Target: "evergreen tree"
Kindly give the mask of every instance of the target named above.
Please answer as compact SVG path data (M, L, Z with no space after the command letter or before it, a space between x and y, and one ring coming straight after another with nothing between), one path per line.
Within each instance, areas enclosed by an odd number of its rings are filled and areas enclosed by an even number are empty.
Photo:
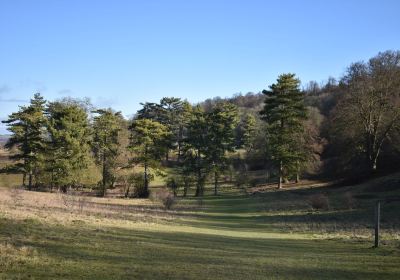
M168 162L169 156L169 151L177 149L178 161L180 160L181 147L185 132L185 127L187 123L188 117L188 113L191 109L191 105L187 101L183 101L179 98L171 97L165 97L160 100L160 103L144 103L142 109L138 111L137 115L137 119L150 119L158 122L164 125L168 128L171 133L169 137L165 142L166 146L166 159Z
M247 153L250 153L253 147L256 129L256 121L255 117L251 114L247 113L244 118L242 122L242 145L245 149Z
M102 196L104 196L108 187L113 185L116 178L114 171L118 155L119 155L119 131L121 130L122 122L122 117L120 112L115 113L111 109L105 110L100 109L93 112L99 115L94 117L93 128L93 140L92 145L96 160L97 163L101 165L102 169Z
M76 103L58 101L49 103L46 112L48 116L48 131L49 135L48 150L46 154L48 170L51 174L51 186L61 187L65 193L67 186L72 186L80 184L80 181L84 175L91 160L90 149L91 131L87 113L84 107Z
M204 184L209 167L205 159L206 151L208 143L209 127L208 119L206 114L200 106L193 108L187 127L187 136L185 139L182 151L183 151L182 157L183 159L182 165L186 168L183 169L186 178L189 174L193 174L196 178L196 189L195 196L202 196L204 192Z
M36 93L31 101L29 106L21 106L18 112L10 114L8 120L2 122L7 124L9 130L12 134L5 146L7 149L18 148L19 153L11 156L10 158L16 161L20 161L5 171L12 172L23 173L23 185L25 185L26 176L28 179L28 189L31 190L33 185L33 178L37 175L41 158L45 143L44 138L44 128L46 123L46 119L44 115L44 106L46 102L40 94L41 93Z
M161 122L168 127L171 132L171 136L169 140L169 149L177 149L178 161L180 161L182 142L185 136L185 132L188 121L192 107L187 101L183 101L179 98L169 97L165 97L161 99L160 104L161 108L163 108L163 114L164 116ZM168 153L167 156L168 159Z
M207 116L209 128L206 137L205 154L208 161L214 174L214 194L217 195L218 181L219 175L226 165L226 152L233 152L235 147L235 131L238 121L238 115L236 106L229 103L218 103Z
M282 74L277 78L277 83L270 86L270 90L264 90L263 93L266 97L263 110L260 112L262 119L266 121L268 125L268 142L271 158L277 167L279 174L278 188L281 188L284 176L290 174L295 170L299 170L299 166L304 160L304 151L297 142L304 129L304 121L307 117L307 110L304 104L304 96L299 87L300 81L296 78L294 74Z
M163 109L160 104L149 102L145 102L147 103L140 103L143 107L142 109L138 110L136 115L135 118L138 119L150 119L158 122L163 123L163 122L165 118L164 114Z
M132 163L141 164L144 168L144 189L137 194L141 197L147 197L149 194L148 186L149 186L149 168L158 169L162 156L165 155L166 149L166 142L170 135L167 127L159 122L148 119L138 119L134 120L130 128L132 134L129 148L131 151L133 156Z

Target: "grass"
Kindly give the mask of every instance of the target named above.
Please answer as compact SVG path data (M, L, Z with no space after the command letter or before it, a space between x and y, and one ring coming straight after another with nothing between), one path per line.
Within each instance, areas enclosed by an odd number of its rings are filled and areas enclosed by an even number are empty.
M42 193L0 188L0 279L379 279L400 279L399 204L383 206L383 226L384 242L379 249L372 249L372 207L374 199L380 197L398 195L399 187L386 187L400 179L400 174L395 174L356 186L338 187L314 187L305 186L297 189L280 191L268 190L251 195L227 185L221 189L221 194L215 197L208 193L202 201L191 197L181 200L172 211L164 211L158 202L138 199L122 199L68 196L55 193ZM307 197L317 193L325 193L332 205L328 211L313 211L308 204ZM353 209L347 209L342 195L350 190L355 198L357 206Z
M22 175L18 174L8 174L0 173L0 187L16 187L21 185L22 183ZM8 163L9 165L10 163L9 156L9 152L3 149L0 144L0 169L6 167Z

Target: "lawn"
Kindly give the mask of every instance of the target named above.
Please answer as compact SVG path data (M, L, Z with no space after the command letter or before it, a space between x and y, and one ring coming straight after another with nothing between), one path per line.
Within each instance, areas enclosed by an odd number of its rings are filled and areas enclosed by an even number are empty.
M398 174L384 179L377 179L368 184L337 188L329 187L276 191L270 190L252 195L226 185L217 198L208 193L202 201L192 198L181 199L171 211L164 210L159 203L148 200L67 196L56 193L31 192L0 188L0 279L379 279L400 279L399 206L390 204L385 209L385 218L383 222L384 244L378 249L372 248L371 202L375 197L398 192L398 188L376 193L372 187L400 178ZM329 197L332 205L329 210L319 211L311 210L305 197L321 191ZM364 194L357 201L357 209L344 209L341 196L350 190L354 191L354 196Z

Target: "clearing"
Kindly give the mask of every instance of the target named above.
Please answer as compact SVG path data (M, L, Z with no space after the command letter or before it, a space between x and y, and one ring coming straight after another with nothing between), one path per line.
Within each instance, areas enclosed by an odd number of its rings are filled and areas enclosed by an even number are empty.
M172 210L165 211L159 203L148 200L132 199L100 198L25 191L11 188L0 188L0 279L400 279L399 203L390 204L383 207L383 245L378 249L372 248L373 202L377 198L400 194L400 174L394 174L355 186L305 186L295 189L251 191L225 185L217 197L207 194L201 201L192 197L180 199ZM314 194L324 194L329 200L329 209L318 211L310 209L308 199Z

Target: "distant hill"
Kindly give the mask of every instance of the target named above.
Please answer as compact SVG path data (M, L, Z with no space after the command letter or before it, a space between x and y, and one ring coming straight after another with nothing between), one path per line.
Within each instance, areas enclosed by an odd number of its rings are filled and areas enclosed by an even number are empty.
M0 135L0 147L3 147L7 141L10 137L10 135Z

